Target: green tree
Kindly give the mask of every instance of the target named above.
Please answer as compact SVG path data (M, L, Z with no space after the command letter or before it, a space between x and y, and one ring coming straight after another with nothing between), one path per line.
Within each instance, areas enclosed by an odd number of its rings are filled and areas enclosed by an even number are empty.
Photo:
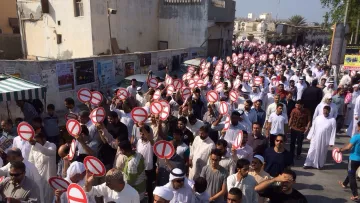
M331 10L325 14L324 17L324 25L332 26L334 24L338 22L342 22L344 21L345 13L346 1L350 1L349 4L348 17L347 21L350 27L350 31L351 33L355 33L356 29L357 19L359 19L360 17L360 1L358 0L320 0L321 3L323 7L328 8Z
M307 24L305 18L299 15L293 15L295 16L291 16L288 20L288 22L290 25L297 26L303 26Z

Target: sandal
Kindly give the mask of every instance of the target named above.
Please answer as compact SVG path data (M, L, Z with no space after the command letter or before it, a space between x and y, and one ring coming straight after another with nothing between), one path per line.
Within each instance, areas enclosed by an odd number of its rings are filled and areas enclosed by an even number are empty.
M359 197L357 196L354 197L353 195L350 199L353 201L358 201L359 199Z
M338 181L338 184L343 188L347 188L343 183L342 181Z

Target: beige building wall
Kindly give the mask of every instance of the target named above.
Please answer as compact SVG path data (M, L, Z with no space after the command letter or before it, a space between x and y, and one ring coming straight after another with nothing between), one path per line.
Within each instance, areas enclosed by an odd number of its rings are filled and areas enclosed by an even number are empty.
M159 0L109 0L109 7L118 11L116 12L118 13L110 15L111 28L112 38L116 38L120 50L128 50L131 52L149 51L158 50L158 36L159 30L158 7ZM91 14L92 36L94 54L105 53L109 51L110 47L109 30L107 12L107 1L91 0Z
M168 42L168 48L171 49L193 47L198 47L202 45L206 40L208 36L208 1L202 1L201 3L197 4L172 5L160 4L159 33L159 41Z
M17 18L16 7L16 0L0 0L0 28L4 34L12 34L13 32L12 28L10 27L8 18Z
M57 0L49 0L50 12L35 20L24 20L24 24L26 44L28 58L41 60L58 59L80 58L93 56L92 32L91 21L91 12L89 0L83 0L83 16L75 17L74 6L74 1L72 0L61 1ZM34 0L32 4L26 3L21 5L26 9L31 10L26 13L34 12L33 16L37 16L39 11L41 12L41 7L40 0ZM57 40L58 36L56 35L61 35L61 43L58 44Z

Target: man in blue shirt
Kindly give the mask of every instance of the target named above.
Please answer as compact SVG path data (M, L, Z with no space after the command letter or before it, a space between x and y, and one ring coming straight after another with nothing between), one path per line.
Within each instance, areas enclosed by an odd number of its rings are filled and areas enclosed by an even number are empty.
M255 101L254 105L254 109L257 115L257 122L260 123L261 127L263 127L265 122L266 116L266 112L261 108L262 106L262 100L258 99L260 100Z
M348 176L347 178L350 183L350 187L352 192L352 195L351 200L355 201L359 200L358 191L357 192L356 172L357 170L360 166L360 134L356 134L350 139L350 143L345 146L344 147L339 149L340 152L346 151L351 149L350 155L349 159ZM357 124L358 132L360 129L360 122L358 122ZM347 180L345 180L342 185L344 185L343 186L347 184Z

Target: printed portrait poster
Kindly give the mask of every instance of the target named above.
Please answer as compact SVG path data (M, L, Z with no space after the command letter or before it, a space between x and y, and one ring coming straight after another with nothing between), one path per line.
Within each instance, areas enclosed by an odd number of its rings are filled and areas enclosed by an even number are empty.
M76 80L76 85L81 85L95 82L94 65L93 59L88 61L81 61L75 62Z
M97 64L98 69L98 74L100 85L101 86L112 85L115 81L115 69L114 65L113 60L109 60L105 61L99 61Z
M56 66L56 73L58 80L58 84L59 90L60 92L74 89L74 75L73 71L74 71L73 67L73 63L57 63Z
M166 57L162 57L164 58L159 58L158 61L158 71L166 70L164 69L167 67L168 63L168 61Z
M151 54L142 54L139 56L140 66L140 70L141 74L147 74L150 68L152 60L151 62Z
M135 73L135 62L126 62L124 63L125 71L125 77L127 77L131 75L134 75Z

